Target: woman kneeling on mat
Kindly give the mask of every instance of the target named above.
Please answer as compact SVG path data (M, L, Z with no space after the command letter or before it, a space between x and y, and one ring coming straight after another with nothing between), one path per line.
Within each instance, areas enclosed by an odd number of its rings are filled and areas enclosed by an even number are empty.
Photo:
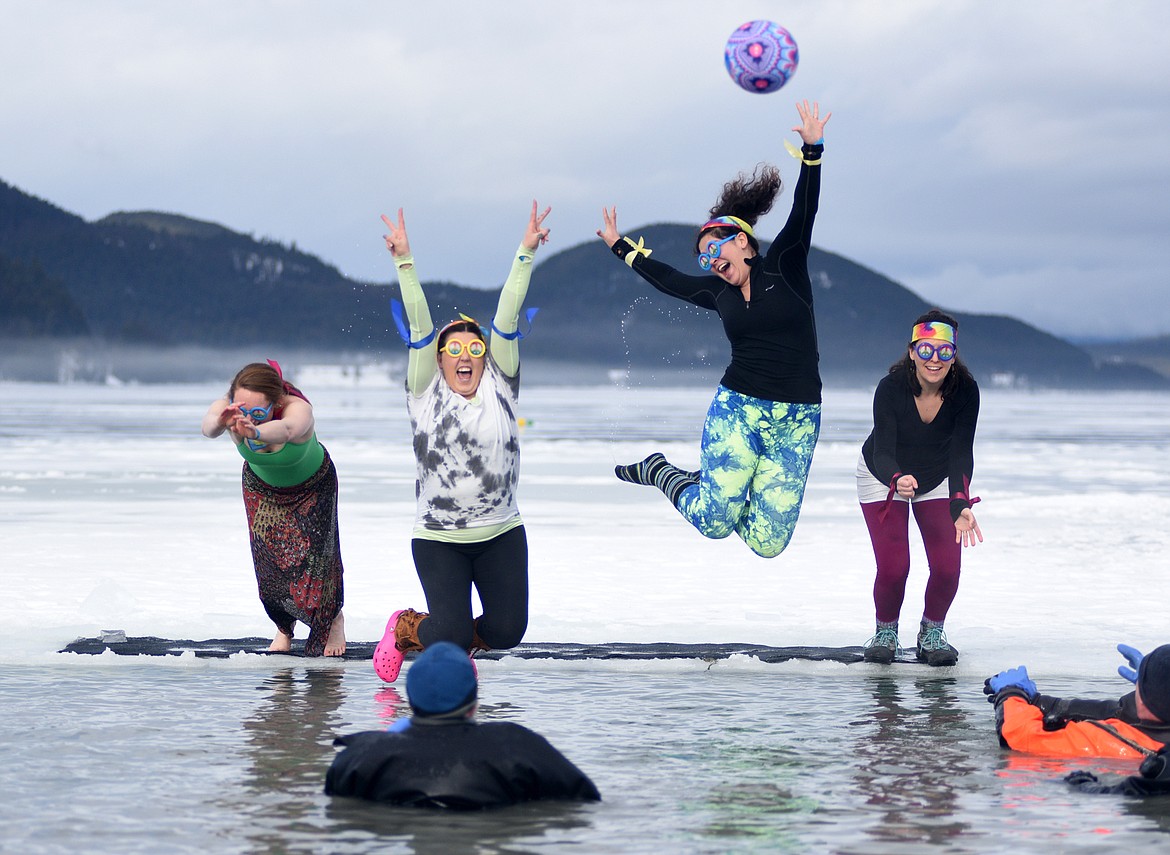
M243 494L255 571L262 605L278 629L269 651L290 652L296 620L307 624L311 630L304 649L305 656L340 656L346 651L343 614L343 576L337 512L338 484L336 471L327 451L316 438L312 405L296 387L284 380L276 361L246 365L231 382L227 396L214 401L203 418L202 433L211 439L227 432L243 459Z
M911 506L923 540L929 566L924 609L917 641L917 659L935 667L956 664L958 652L948 644L942 625L958 589L962 547L975 545L984 539L974 516L969 492L973 469L973 445L979 409L979 387L958 356L955 319L935 309L916 320L906 355L891 367L876 388L873 405L874 426L862 449L856 474L859 499L875 553L877 573L873 592L876 610L876 632L866 645L863 657L870 662L891 663L899 650L898 623L910 566L908 525Z
M603 211L604 228L596 232L614 253L659 291L719 314L733 354L705 418L698 472L683 471L657 452L638 463L615 467L620 480L659 488L686 520L708 538L724 538L734 532L759 556L777 557L789 544L797 522L820 425L821 393L812 288L807 266L813 224L818 205L824 126L831 114L820 117L818 105L797 104L801 124L795 128L804 143L801 151L786 143L802 164L788 221L763 256L753 226L770 209L781 186L778 168L766 165L749 179L743 176L727 184L695 239L700 269L713 275L691 276L649 257L651 251L617 231L616 209Z
M515 501L519 472L519 430L516 413L519 390L519 317L530 279L534 254L550 233L542 224L551 209L539 213L535 200L525 233L499 298L490 339L476 321L464 316L436 331L416 272L401 208L396 223L384 215L386 248L392 253L409 325L399 328L408 345L407 406L412 426L417 466L417 517L411 545L416 568L427 602L429 613L406 609L393 613L374 655L375 670L386 683L397 679L405 653L423 649L438 641L449 641L468 651L514 647L523 639L528 617L528 556L525 530ZM471 592L474 585L483 609L482 617L472 618Z

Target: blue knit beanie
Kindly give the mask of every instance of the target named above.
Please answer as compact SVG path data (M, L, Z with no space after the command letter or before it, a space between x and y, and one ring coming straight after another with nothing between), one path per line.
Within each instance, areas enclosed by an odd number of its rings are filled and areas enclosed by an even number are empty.
M1142 658L1138 670L1137 684L1142 699L1151 712L1162 721L1170 724L1170 643L1159 647Z
M429 646L413 663L407 672L406 685L409 702L412 709L417 715L443 715L467 706L476 700L478 683L467 651L450 642L442 641Z

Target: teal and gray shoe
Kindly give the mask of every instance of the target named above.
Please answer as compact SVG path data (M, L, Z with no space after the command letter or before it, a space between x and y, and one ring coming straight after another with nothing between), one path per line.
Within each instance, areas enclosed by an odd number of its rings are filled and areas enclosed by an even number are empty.
M898 638L898 622L886 623L878 622L875 635L868 640L864 646L863 659L867 662L886 664L892 663L901 650Z
M916 658L927 665L936 667L956 665L958 658L958 651L948 643L942 623L923 620L921 624L916 644Z

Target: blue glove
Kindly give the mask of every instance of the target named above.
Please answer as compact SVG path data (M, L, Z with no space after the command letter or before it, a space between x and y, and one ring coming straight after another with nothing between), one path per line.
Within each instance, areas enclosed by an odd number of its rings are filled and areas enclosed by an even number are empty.
M1118 667L1118 672L1120 676L1132 683L1136 684L1138 675L1138 669L1144 656L1141 652L1134 648L1124 644L1118 644L1116 648L1119 653L1128 661L1129 667L1123 665Z
M985 681L984 693L990 696L989 700L994 703L996 697L1005 690L1011 689L1013 694L1020 694L1030 701L1038 692L1036 685L1029 677L1024 666L1020 666L1001 672Z

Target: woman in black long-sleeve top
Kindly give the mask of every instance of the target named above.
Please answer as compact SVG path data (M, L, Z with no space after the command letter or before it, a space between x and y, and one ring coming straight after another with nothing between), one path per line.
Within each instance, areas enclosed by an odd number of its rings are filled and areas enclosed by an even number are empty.
M893 365L878 385L873 401L874 427L863 446L856 476L859 498L874 549L877 566L874 594L877 630L864 649L867 661L892 662L898 648L898 622L910 566L908 524L911 507L922 536L930 571L917 645L917 658L931 665L954 665L958 652L948 644L942 625L958 588L962 548L983 541L969 493L973 469L973 444L979 409L979 391L975 380L957 355L955 319L935 309L916 320L906 356Z
M696 238L699 267L713 275L691 276L649 257L651 251L618 232L615 210L604 210L604 228L597 233L618 257L661 292L718 313L731 346L732 356L706 417L698 472L681 471L656 452L637 464L615 467L621 480L660 488L684 518L709 538L723 538L734 532L758 555L771 559L787 548L796 525L820 425L821 386L811 284L807 264L819 194L824 125L830 116L820 117L818 105L798 104L802 149L788 148L802 163L789 219L763 256L752 226L770 209L781 185L779 171L771 165L727 184Z

